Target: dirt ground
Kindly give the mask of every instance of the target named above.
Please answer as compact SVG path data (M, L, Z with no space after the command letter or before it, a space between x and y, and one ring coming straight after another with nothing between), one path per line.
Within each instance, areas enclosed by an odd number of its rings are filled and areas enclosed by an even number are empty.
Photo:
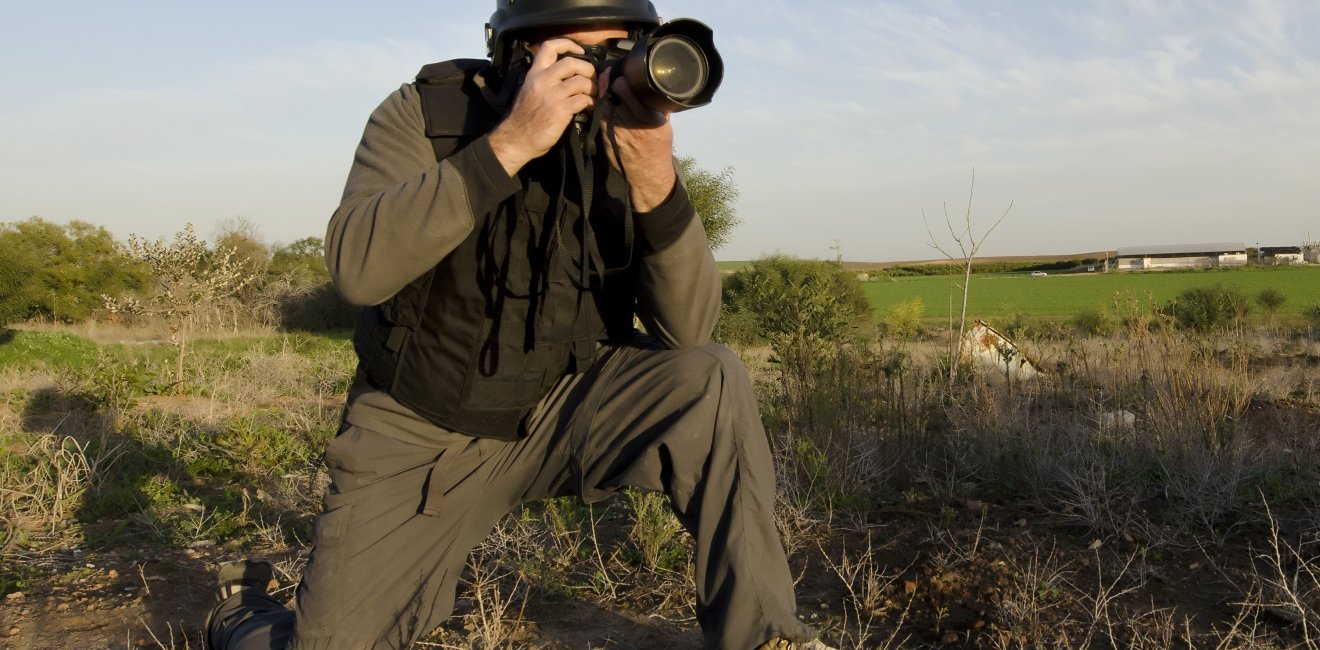
M1076 648L1090 622L1077 612L1093 611L1099 594L1110 593L1109 607L1130 625L1175 630L1178 647L1203 647L1200 635L1227 628L1243 595L1232 579L1251 563L1251 534L1240 534L1223 547L1143 553L1141 544L1133 540L1091 538L1051 524L1026 505L988 502L938 503L918 499L881 508L847 529L834 523L830 538L820 538L794 553L800 615L841 647L1054 647L1050 639L1066 638ZM100 553L66 549L52 555L28 587L0 601L0 645L12 649L200 648L200 629L210 602L214 570L220 563L260 549L202 546L183 550L140 549ZM700 648L700 638L688 595L670 593L661 601L654 592L635 598L625 592L619 602L605 603L532 595L513 634L515 647L579 649L596 648ZM863 607L865 574L846 585L824 561L823 548L832 558L859 557L868 547L872 552L870 596ZM470 648L472 627L462 615L472 604L464 598L452 622L419 647ZM1299 635L1282 616L1271 633L1283 640L1281 647L1302 647ZM290 579L278 593L291 596ZM1093 647L1115 647L1097 639ZM859 618L871 621L869 629L859 625Z

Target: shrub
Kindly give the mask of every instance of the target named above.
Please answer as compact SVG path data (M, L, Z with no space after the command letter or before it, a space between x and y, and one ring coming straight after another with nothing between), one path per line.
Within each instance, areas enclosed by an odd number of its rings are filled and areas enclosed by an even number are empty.
M869 314L870 306L855 275L830 262L798 259L785 256L771 256L755 262L749 267L734 274L725 285L724 299L732 311L754 315L759 331L770 341L772 348L786 361L804 362L829 342L838 342Z
M343 299L329 282L299 290L293 289L277 298L280 324L283 329L291 331L322 332L350 329L355 325L358 310Z
M889 335L903 339L914 339L921 333L921 322L924 315L924 302L921 297L915 297L909 300L891 306L883 322L886 331Z
M1256 296L1256 302L1269 314L1274 314L1286 301L1287 297L1285 293L1276 287L1266 287L1259 292Z
M76 220L62 226L35 217L25 221L0 225L0 324L40 318L69 323L86 320L102 305L101 294L135 293L146 285L148 277L145 269L130 258L106 229Z
M697 166L696 160L689 156L679 156L678 163L690 200L701 219L710 248L715 251L728 242L732 231L741 222L736 213L736 202L740 192L733 178L733 169L727 167L716 173Z
M1217 328L1226 326L1247 313L1249 309L1248 298L1238 289L1216 285L1207 287L1197 287L1185 290L1165 306L1165 312L1172 316L1181 327L1199 332L1207 332Z
M847 372L843 367L849 351L865 347L848 344L857 339L860 326L869 318L870 308L857 277L834 263L775 256L762 259L731 277L725 287L725 301L740 318L755 318L756 329L768 342L780 364L780 375L783 386L783 414L789 426L809 428L819 414L828 414L831 409L818 404L816 385L831 383Z
M1097 336L1108 336L1114 333L1118 324L1110 314L1103 309L1089 308L1075 314L1071 320L1071 324L1076 331L1084 335Z
M721 313L713 335L714 340L730 345L749 346L767 343L760 329L759 322L754 312L734 308L726 301L721 304Z
M1320 304L1312 305L1302 310L1302 315L1310 321L1314 326L1320 326Z

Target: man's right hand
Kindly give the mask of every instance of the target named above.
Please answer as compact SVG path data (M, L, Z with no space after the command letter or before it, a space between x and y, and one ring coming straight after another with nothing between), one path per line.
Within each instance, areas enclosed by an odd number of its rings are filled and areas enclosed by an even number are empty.
M545 154L558 142L574 116L594 106L596 85L594 65L577 58L559 58L564 53L583 54L584 50L572 40L551 38L538 47L509 115L490 133L489 140L495 154L511 178L530 161Z

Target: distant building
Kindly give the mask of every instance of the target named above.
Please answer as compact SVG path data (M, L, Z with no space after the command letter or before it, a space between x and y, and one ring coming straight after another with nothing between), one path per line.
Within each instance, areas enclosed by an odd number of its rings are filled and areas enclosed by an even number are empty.
M1261 263L1269 265L1282 265L1301 264L1306 262L1301 246L1283 247L1260 247Z
M1307 242L1302 246L1304 262L1315 264L1320 264L1320 243L1316 242Z
M1213 243L1201 244L1122 247L1117 249L1116 271L1183 269L1225 267L1235 267L1247 265L1248 258L1245 245L1241 243Z

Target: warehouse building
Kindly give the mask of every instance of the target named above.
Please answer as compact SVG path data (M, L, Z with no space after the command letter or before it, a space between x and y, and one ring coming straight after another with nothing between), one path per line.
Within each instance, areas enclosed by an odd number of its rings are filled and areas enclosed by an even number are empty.
M1269 265L1282 265L1301 264L1305 263L1302 246L1286 246L1282 247L1260 247L1261 264Z
M1121 271L1186 269L1246 266L1248 259L1246 247L1243 243L1212 243L1201 244L1121 247L1117 249L1117 258L1114 269Z

